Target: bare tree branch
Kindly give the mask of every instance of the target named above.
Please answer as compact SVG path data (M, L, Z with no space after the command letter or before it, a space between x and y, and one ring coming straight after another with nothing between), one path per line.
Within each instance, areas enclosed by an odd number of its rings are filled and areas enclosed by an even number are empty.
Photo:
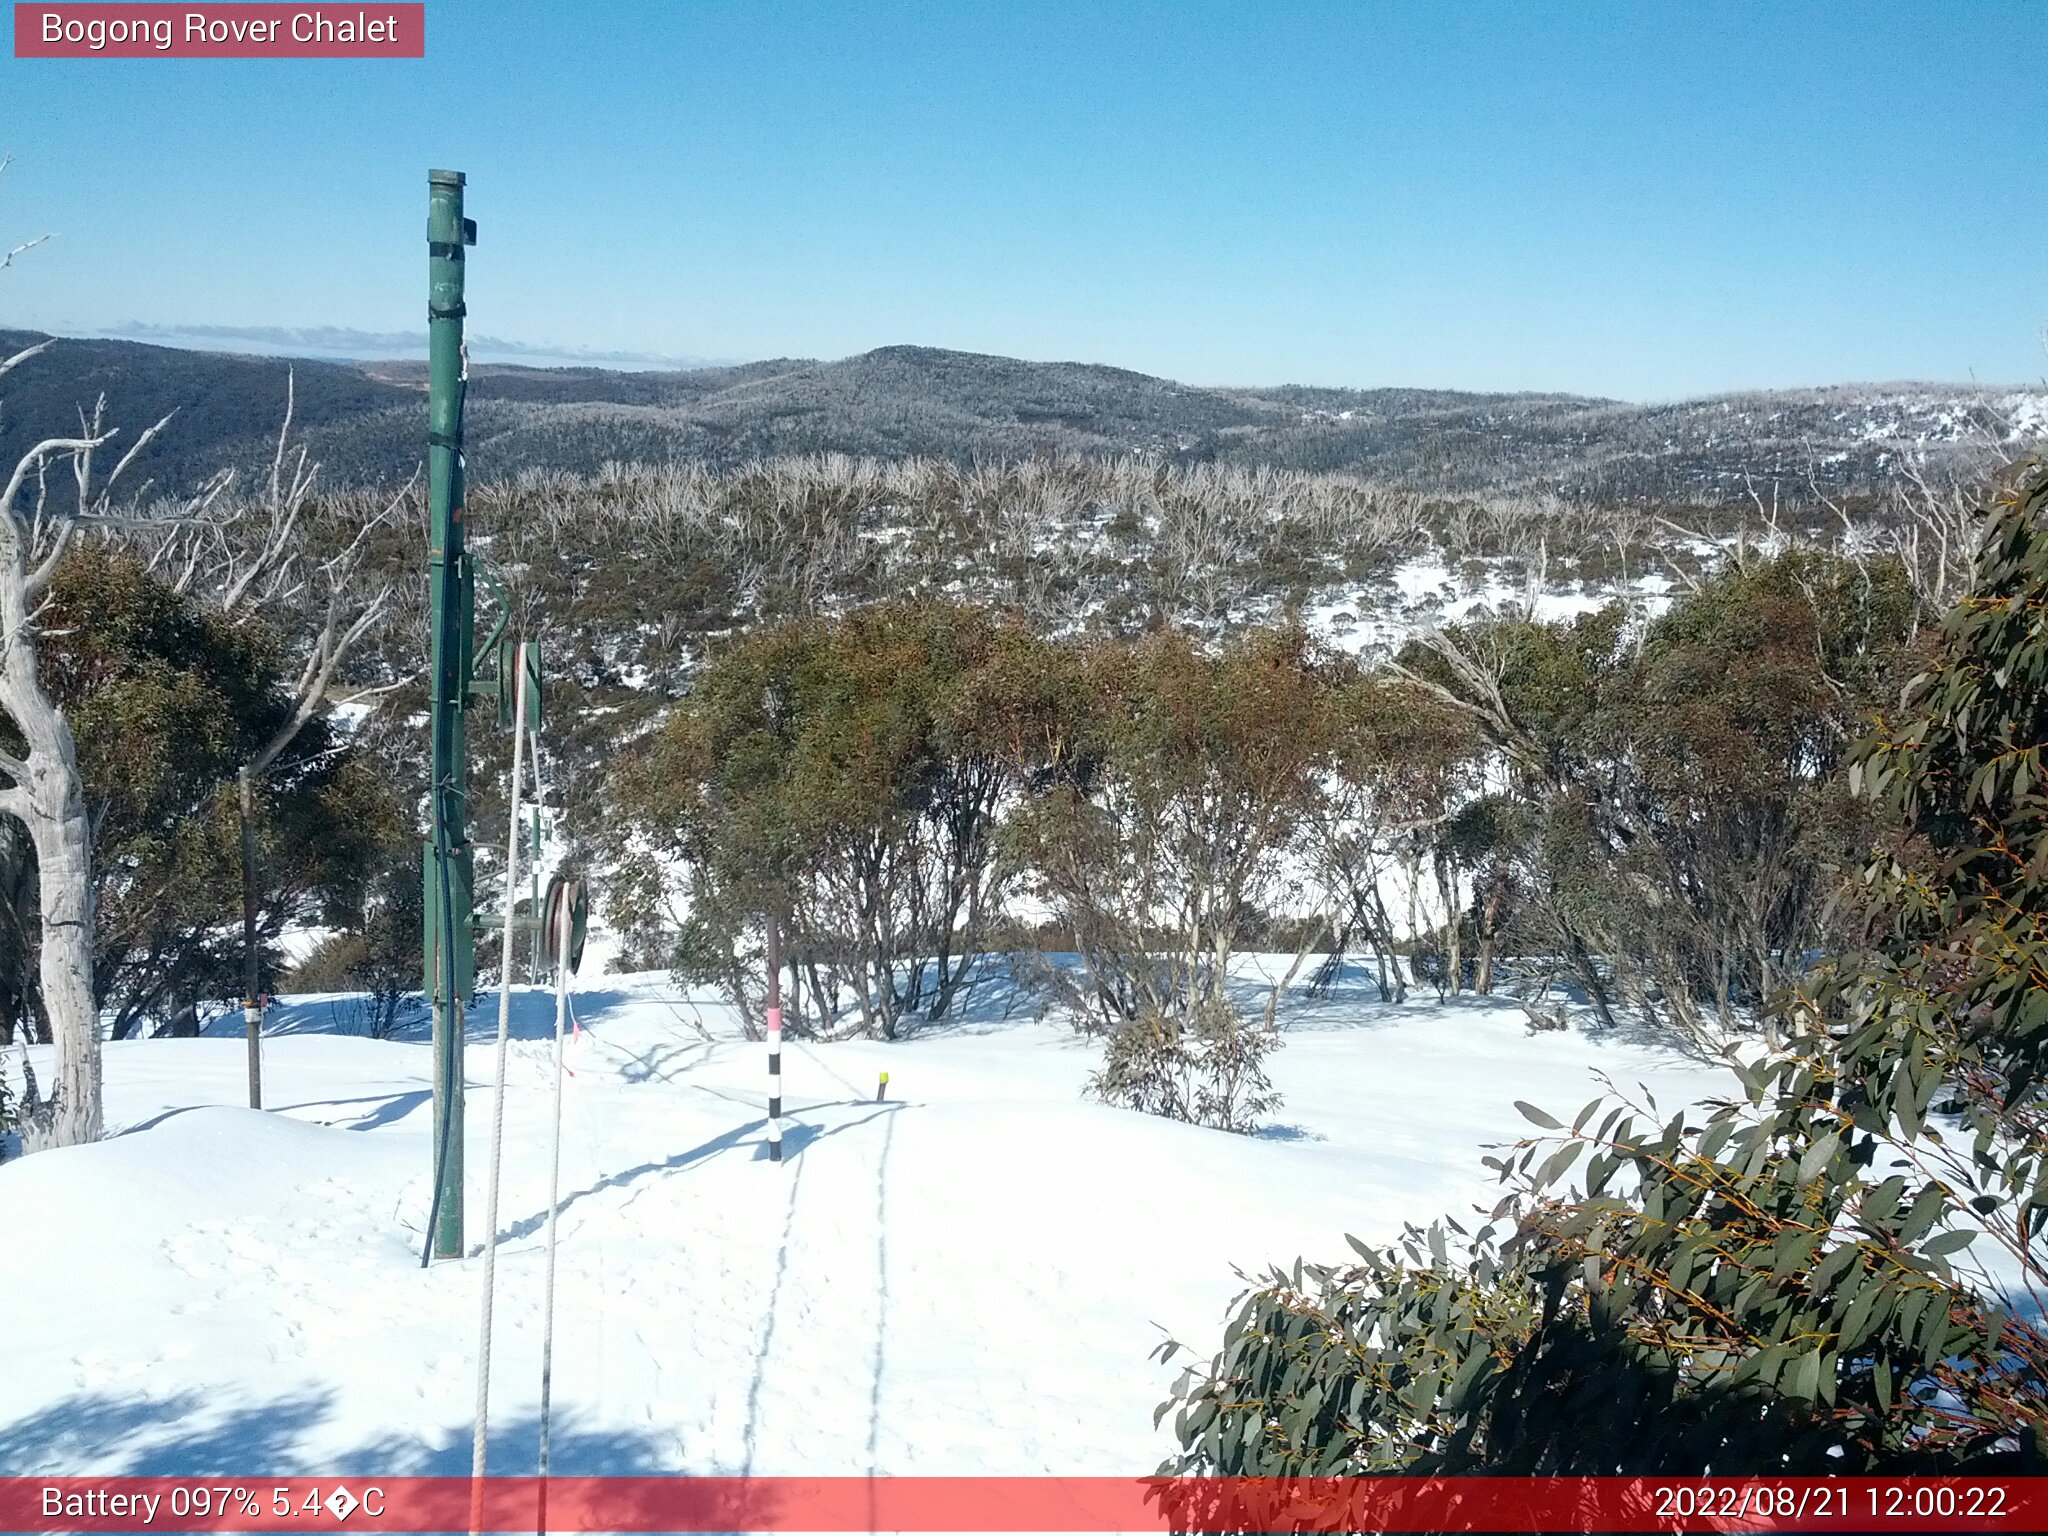
M4 256L0 256L0 271L10 267L16 257L48 241L52 236L45 234L17 245L7 251Z
M55 337L22 349L0 361L0 377L4 375L16 367L30 360L44 351L54 344Z
M39 468L46 459L67 452L89 452L116 436L118 431L111 430L99 436L87 438L50 438L39 442L24 453L15 467L4 491L0 491L0 512L13 513L15 501L29 473Z

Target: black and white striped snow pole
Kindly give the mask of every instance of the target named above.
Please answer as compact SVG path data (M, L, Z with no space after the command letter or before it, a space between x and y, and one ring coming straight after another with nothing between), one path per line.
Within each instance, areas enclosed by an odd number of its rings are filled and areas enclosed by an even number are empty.
M768 1139L770 1161L782 1161L782 1140L780 1123L782 1108L781 1050L782 1024L780 973L781 967L779 922L773 914L767 917L766 933L767 995L765 1018L769 1070Z
M551 1401L560 1196L561 1142L565 1056L571 978L580 965L581 941L577 932L587 908L587 897L580 879L557 879L550 882L542 911L544 928L555 963L555 1026L553 1048L553 1109L550 1142L550 1176L547 1215L542 1323L542 1350L538 1424L539 1532L546 1532L551 1446Z

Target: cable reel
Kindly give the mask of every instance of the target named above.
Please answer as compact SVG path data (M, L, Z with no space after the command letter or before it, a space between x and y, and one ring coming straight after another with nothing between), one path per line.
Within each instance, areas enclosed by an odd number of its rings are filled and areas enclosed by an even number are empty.
M547 951L551 959L562 956L565 950L569 974L576 974L580 968L587 934L588 904L586 883L581 876L556 876L550 879L542 904L543 931L547 941Z

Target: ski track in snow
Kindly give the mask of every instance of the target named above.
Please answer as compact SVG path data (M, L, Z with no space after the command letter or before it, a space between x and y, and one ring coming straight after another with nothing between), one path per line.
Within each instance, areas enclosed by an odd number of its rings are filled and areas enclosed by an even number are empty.
M565 1101L554 1383L554 1469L769 1474L1146 1473L1172 1448L1151 1416L1180 1367L1147 1358L1165 1334L1213 1350L1233 1297L1270 1264L1347 1257L1346 1232L1377 1241L1488 1197L1481 1145L1520 1135L1517 1096L1568 1114L1597 1092L1594 1068L1677 1101L1725 1091L1728 1076L1643 1045L1528 1032L1510 1005L1379 1005L1361 983L1334 1002L1298 1009L1271 1071L1284 1100L1273 1135L1241 1138L1116 1110L1081 1096L1097 1050L1054 1024L975 1019L901 1042L794 1043L785 1052L785 1162L765 1158L765 1048L742 1040L719 1004L698 1001L710 1040L674 1005L666 976L590 978ZM244 1058L235 1038L119 1042L108 1047L109 1141L0 1165L0 1223L35 1238L12 1333L0 1472L282 1474L467 1471L480 1263L417 1264L429 1192L431 1059L426 1045L321 1034L325 1003L284 1008L264 1062L275 1114L238 1109ZM493 1362L492 1470L530 1472L535 1454L550 1101L552 999L523 989L514 996ZM468 1057L468 1239L481 1244L496 1000L486 993L473 1015Z

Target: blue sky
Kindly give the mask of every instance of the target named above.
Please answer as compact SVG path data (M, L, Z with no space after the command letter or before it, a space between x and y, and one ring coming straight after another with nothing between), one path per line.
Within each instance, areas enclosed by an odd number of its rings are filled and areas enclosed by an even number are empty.
M482 235L469 272L472 327L532 344L723 358L838 356L897 342L1116 364L1202 383L1559 389L1649 400L1746 387L1903 378L2035 383L2048 373L2048 4L1329 3L708 3L704 0L431 0L424 62L0 61L0 144L17 162L0 184L0 241L57 234L0 278L0 324L417 328L424 305L424 177L429 165L464 169Z

